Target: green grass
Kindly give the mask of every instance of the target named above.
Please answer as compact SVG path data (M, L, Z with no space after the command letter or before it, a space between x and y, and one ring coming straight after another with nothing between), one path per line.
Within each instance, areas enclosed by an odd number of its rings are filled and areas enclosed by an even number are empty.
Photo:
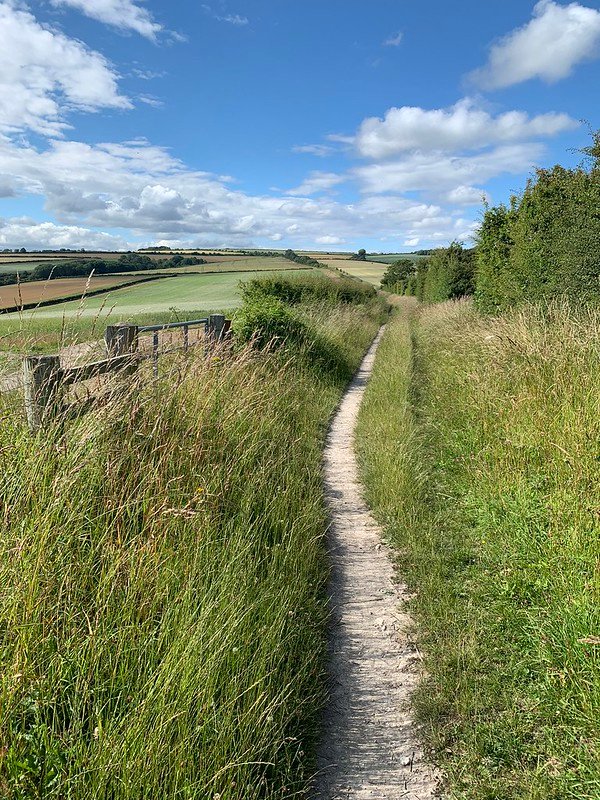
M598 457L600 378L600 312L556 305L545 312L531 307L495 320L482 319L464 302L399 313L385 335L360 419L359 450L370 501L397 550L401 571L417 593L413 605L427 676L415 700L427 739L449 777L450 797L462 800L591 800L600 796L600 462Z
M311 771L317 713L323 700L323 676L326 562L323 541L326 524L320 472L321 446L327 420L379 323L379 308L354 305L294 307L294 314L330 354L331 369L314 369L304 345L264 353L248 349L166 358L157 381L143 368L138 382L77 422L64 422L34 438L25 430L18 401L3 393L0 438L3 528L0 551L0 795L23 800L46 798L133 800L156 798L273 800L303 796Z
M139 314L161 313L173 308L184 310L199 308L216 309L232 308L239 304L238 285L241 277L232 272L221 275L183 275L172 278L168 277L161 280L128 288L111 291L103 295L42 308L35 311L35 318L61 318L65 315L74 316L95 317L99 312L108 319L127 319Z

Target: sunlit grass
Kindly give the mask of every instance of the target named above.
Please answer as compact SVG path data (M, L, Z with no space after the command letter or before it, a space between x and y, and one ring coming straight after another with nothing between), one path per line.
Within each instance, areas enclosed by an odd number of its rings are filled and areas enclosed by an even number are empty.
M321 443L328 417L379 324L378 309L357 306L297 310L323 342L330 342L336 361L331 370L315 371L300 348L259 352L249 347L165 358L157 381L141 368L138 380L78 421L60 422L34 437L26 431L18 395L2 394L0 442L3 530L0 553L0 795L13 798L112 798L198 798L286 798L303 794L311 773L315 717L323 699L323 674L326 562L322 540L326 526L320 474Z
M468 303L458 301L398 315L385 336L361 417L360 451L369 497L398 551L401 570L417 593L414 606L428 677L415 700L429 740L448 773L452 797L464 799L540 800L600 797L600 465L598 446L600 439L600 311L556 303L548 309L528 308L497 319L480 318Z

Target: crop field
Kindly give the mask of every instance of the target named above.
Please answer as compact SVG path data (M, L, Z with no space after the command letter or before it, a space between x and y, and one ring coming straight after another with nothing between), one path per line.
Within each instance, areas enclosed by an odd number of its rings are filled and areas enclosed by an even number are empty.
M0 286L0 310L17 306L50 301L68 297L82 296L88 292L94 292L106 288L123 286L132 282L132 276L126 277L122 275L110 275L89 278L63 278L46 281L36 281Z
M225 273L220 275L210 275L184 274L116 290L100 296L92 297L83 301L75 301L45 308L36 312L36 316L49 318L72 314L83 316L94 316L100 313L111 318L127 319L141 313L163 312L174 308L183 312L200 308L206 309L223 310L236 307L239 303L239 290L240 276L236 273ZM244 277L255 277L263 273L257 271L246 273Z
M385 264L378 264L362 261L357 261L348 259L332 258L326 256L319 259L320 262L334 269L340 269L354 277L359 278L378 287L387 268Z
M404 253L393 253L391 254L372 254L366 256L367 261L384 263L389 264L394 263L401 259L406 259L414 262L427 258L427 256Z
M171 273L183 273L188 272L199 273L208 272L249 272L306 269L302 265L296 264L288 259L280 258L239 257L235 258L227 257L202 257L209 263L201 265L193 265L182 267L168 268L164 271Z

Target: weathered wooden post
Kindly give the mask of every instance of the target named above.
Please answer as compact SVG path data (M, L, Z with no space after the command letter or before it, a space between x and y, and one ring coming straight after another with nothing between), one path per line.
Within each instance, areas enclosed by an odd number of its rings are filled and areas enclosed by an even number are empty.
M220 314L209 315L206 325L206 335L212 344L221 340L225 323L225 316Z
M105 343L107 352L110 357L114 357L124 355L135 352L138 347L138 326L127 324L121 324L113 326L107 326L105 333Z
M59 356L33 356L24 358L23 365L23 371L25 403L28 425L32 432L38 431L44 423L57 415L61 407L61 369Z
M153 343L152 347L153 361L153 373L154 377L158 377L158 370L159 348L159 332L154 330L153 335Z

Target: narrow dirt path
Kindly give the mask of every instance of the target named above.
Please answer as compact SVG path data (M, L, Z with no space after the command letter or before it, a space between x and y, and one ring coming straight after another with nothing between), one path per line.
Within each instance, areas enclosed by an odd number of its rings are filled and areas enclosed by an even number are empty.
M408 636L411 620L401 609L407 588L397 584L388 550L382 543L379 529L363 500L354 450L354 431L359 409L381 336L380 331L349 388L331 425L324 454L324 483L331 520L329 546L333 572L329 589L332 617L330 640L330 702L324 718L323 739L318 756L318 774L315 784L316 800L424 800L434 797L437 780L433 770L423 760L407 700L419 679L420 658Z

